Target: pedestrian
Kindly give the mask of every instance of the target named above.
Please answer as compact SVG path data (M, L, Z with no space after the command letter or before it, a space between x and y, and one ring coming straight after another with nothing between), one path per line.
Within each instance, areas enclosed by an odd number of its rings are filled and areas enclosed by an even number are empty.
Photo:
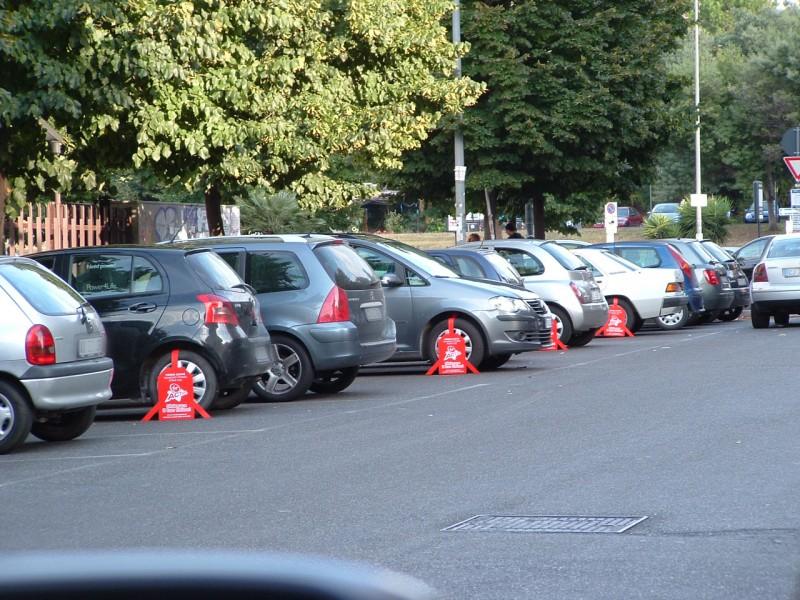
M470 233L467 239L468 242L477 242L481 241L481 236L477 233Z
M523 239L523 237L517 230L516 223L512 220L505 225L505 229L508 239Z

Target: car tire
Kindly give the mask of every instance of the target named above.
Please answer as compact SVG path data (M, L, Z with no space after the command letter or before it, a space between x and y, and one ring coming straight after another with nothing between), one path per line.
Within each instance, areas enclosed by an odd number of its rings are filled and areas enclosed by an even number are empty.
M485 345L482 334L473 324L466 320L461 318L456 318L454 325L455 331L461 335L465 340L469 362L475 365L479 365L484 361L486 354L485 349ZM437 349L437 341L448 329L448 320L446 319L435 324L428 335L427 350L426 355L431 362L435 362L438 358Z
M641 320L630 302L623 298L617 298L618 306L624 310L626 314L626 326L630 331L634 333L640 329L642 324ZM613 296L610 301L607 300L610 306L613 302Z
M282 402L291 401L305 395L313 381L314 375L314 368L309 355L303 344L293 337L276 333L271 336L277 352L280 365L278 370L272 369L261 376L254 385L253 390L260 399L269 402Z
M31 434L42 440L50 442L61 442L75 439L87 431L95 421L96 407L92 406L78 410L58 414L42 422L33 422L31 429Z
M221 391L210 407L214 410L228 410L236 407L246 401L252 391L257 379L256 377L248 380L246 384L237 389L227 390Z
M487 356L477 368L482 371L490 371L498 369L507 363L512 358L512 354L509 353L505 354Z
M194 351L180 350L178 365L188 370L194 382L194 400L203 408L208 410L216 399L218 391L218 376L212 365L201 355ZM157 379L159 374L171 364L171 353L168 352L160 356L153 364L147 378L148 386L147 390L153 405L158 401Z
M587 330L589 331L577 332L575 333L567 344L568 346L575 347L580 347L585 346L594 339L597 330Z
M726 322L730 322L735 320L741 315L743 311L743 307L739 306L734 308L724 310L719 316L720 321Z
M319 394L333 394L343 391L353 383L359 371L359 366L354 367L345 368L316 374L310 386L310 391Z
M33 419L33 411L22 391L15 385L9 382L0 380L0 454L8 453L24 442L30 432Z
M751 307L751 321L752 327L756 329L760 329L769 328L770 322L771 313L765 313L760 311L754 307Z
M786 327L789 325L790 315L788 312L778 312L774 314L774 319L776 326L782 327Z
M720 313L717 311L707 311L699 316L698 323L703 324L710 324L718 318Z
M550 311L553 315L554 319L557 323L558 339L565 344L573 337L574 329L570 318L564 310L557 306L550 306Z
M667 315L663 315L655 318L655 322L660 329L665 330L675 330L683 328L689 322L689 312L687 308L683 308L678 312Z

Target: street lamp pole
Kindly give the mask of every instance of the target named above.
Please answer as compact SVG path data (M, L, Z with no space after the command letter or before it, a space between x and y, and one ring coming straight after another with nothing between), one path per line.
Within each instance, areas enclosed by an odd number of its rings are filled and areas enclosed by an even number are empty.
M694 0L694 56L695 111L695 193L699 199L701 192L701 166L700 129L701 125L700 114L700 58L699 54L700 50L699 39L700 34L699 19L699 0ZM699 241L703 239L702 225L702 211L701 202L698 201L696 208L696 237Z
M463 244L466 240L465 182L466 170L464 158L464 141L459 117L459 122L456 127L454 139L454 160L455 198L455 207L457 228L456 235L456 244ZM456 0L452 18L452 40L455 45L461 42L460 28L460 1ZM455 72L455 78L461 78L461 59L456 57Z

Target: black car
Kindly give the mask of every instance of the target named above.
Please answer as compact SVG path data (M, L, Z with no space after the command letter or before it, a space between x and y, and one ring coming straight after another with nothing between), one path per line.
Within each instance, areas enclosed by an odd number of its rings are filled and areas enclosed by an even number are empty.
M722 321L732 321L740 316L744 308L750 304L749 280L741 266L734 257L714 242L710 240L704 240L697 243L718 263L725 266L731 287L734 292L734 300L730 307L720 312L718 318Z
M741 267L746 276L751 279L755 267L762 259L765 250L769 245L770 241L776 236L772 235L766 235L751 241L737 249L732 255Z
M205 408L230 408L244 400L257 379L275 364L275 352L260 316L258 301L247 286L224 260L209 250L193 250L168 247L102 246L45 252L30 256L52 270L85 297L99 314L107 332L108 354L114 361L113 398L133 399L152 404L157 400L156 381L159 373L169 364L171 350L180 349L180 364L192 374L196 401Z
M464 277L476 279L485 279L508 284L523 288L524 282L519 274L509 262L494 250L487 248L472 248L468 249L454 248L427 250L426 252Z

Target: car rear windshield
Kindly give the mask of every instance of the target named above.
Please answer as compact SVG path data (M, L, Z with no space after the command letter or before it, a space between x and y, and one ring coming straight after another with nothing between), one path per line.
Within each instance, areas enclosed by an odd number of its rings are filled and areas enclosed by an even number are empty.
M674 243L672 244L683 257L685 260L694 266L700 266L707 263L707 259L698 254L690 244L686 243Z
M58 277L39 265L24 261L15 261L0 265L0 275L16 289L34 309L43 314L52 316L74 314L79 307L85 303L84 299Z
M677 213L679 210L679 205L675 204L659 204L654 207L652 212L657 214L666 213Z
M735 260L726 251L713 242L703 242L702 247L718 261L725 262Z
M316 246L313 251L328 274L336 285L346 290L360 290L372 288L379 284L379 279L369 264L350 247L341 243L333 243Z
M585 269L586 267L576 256L566 249L554 242L548 242L541 244L541 248L546 251L558 261L564 268L568 270Z
M522 279L518 271L505 259L497 253L488 253L483 256L493 266L503 281L517 285L523 285Z
M396 241L382 238L380 242L376 242L378 246L386 249L403 259L411 263L414 267L422 270L433 277L446 278L457 278L460 276L455 271L439 262L432 257L421 250L409 245Z
M697 243L692 244L692 247L703 260L711 263L719 261L719 259L713 255L707 247L707 246L699 242L695 242Z
M200 278L209 286L213 289L227 290L243 283L240 277L226 261L216 254L210 251L200 251L187 254L186 261Z
M775 239L768 252L767 257L770 258L795 257L800 256L800 238L786 238L782 239Z

